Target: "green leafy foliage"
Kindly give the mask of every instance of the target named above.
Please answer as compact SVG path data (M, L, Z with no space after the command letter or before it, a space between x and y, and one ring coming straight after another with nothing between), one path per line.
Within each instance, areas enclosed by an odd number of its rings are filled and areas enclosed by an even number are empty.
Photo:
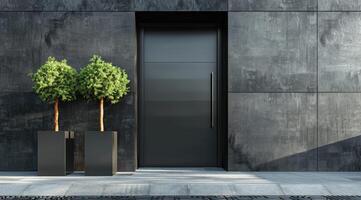
M78 86L79 91L82 96L87 99L98 99L104 98L105 100L109 100L112 104L119 102L122 97L126 95L129 90L128 85L129 81L127 73L122 69L109 63L104 61L100 56L95 55L90 59L90 63L80 71L79 75Z
M31 77L34 83L33 87L34 91L38 94L41 100L45 102L52 103L57 99L63 101L70 101L76 99L77 72L75 69L68 65L66 60L58 61L53 57L49 57L46 63L39 68L36 73L32 74Z

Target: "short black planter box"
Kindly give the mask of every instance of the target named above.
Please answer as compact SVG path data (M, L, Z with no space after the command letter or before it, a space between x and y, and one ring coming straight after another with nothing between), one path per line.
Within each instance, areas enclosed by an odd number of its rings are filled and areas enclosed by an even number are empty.
M65 175L73 172L74 158L74 132L64 131L60 131L56 132L52 131L38 131L38 175L43 176L65 176Z
M114 175L117 171L117 132L109 131L100 132L98 131L90 131L85 134L85 175L90 176L110 176Z

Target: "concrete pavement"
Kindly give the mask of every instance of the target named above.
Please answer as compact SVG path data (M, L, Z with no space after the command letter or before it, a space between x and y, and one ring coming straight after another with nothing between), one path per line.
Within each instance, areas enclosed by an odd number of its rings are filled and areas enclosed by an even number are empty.
M120 195L198 195L361 195L361 172L227 172L220 169L189 169L143 168L134 173L119 173L115 176L111 177L87 177L81 172L77 172L68 176L62 177L37 176L35 172L0 172L0 195L44 196L72 196L93 195L97 196Z

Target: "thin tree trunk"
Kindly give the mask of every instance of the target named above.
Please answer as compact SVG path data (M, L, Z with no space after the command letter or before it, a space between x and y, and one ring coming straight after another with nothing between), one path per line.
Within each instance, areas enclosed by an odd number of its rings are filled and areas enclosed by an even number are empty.
M59 104L58 98L56 98L54 104L54 128L55 132L58 132L59 130L59 122L58 124L59 116L59 111L58 102Z
M100 117L99 115L100 119L100 131L103 132L104 130L104 122L103 117L104 119L104 100L102 97L100 100L100 106L99 104L100 108Z

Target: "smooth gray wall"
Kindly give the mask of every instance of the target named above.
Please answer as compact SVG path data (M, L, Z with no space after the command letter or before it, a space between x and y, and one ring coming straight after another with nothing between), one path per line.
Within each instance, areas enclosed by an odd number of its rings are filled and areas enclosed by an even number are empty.
M68 59L70 64L77 68L84 66L93 53L98 53L115 64L125 68L131 77L132 92L118 105L107 105L105 122L108 130L115 130L119 132L118 166L120 171L133 171L136 167L137 108L136 71L136 45L135 11L215 11L228 12L228 67L228 87L228 155L227 166L231 170L314 171L345 171L361 169L361 82L361 28L361 3L356 0L171 0L0 0L0 95L0 170L36 170L36 131L52 129L52 107L41 102L31 90L31 82L27 74L36 70L49 55ZM76 168L80 171L83 167L83 133L87 130L96 130L98 112L96 102L89 103L79 100L73 103L61 105L61 129L71 129L78 132L76 140Z

